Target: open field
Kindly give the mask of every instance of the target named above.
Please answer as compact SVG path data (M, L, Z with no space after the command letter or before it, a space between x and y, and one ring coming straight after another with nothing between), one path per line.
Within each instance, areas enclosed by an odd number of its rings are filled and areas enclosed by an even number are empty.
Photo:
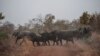
M57 46L58 45L52 46L39 46L35 47L33 46L31 41L26 40L26 42L24 42L21 46L17 45L14 43L14 39L5 40L5 42L4 43L0 45L0 56L100 56L100 47L99 42L100 44L100 38L99 34L95 33L93 33L91 38L89 39L87 40L89 41L81 40L74 40L74 44L70 42L69 42L66 44L62 46L61 45Z

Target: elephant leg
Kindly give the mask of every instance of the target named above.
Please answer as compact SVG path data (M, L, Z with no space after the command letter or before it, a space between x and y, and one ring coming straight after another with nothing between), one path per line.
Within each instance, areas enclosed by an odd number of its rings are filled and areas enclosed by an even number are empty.
M44 42L43 40L42 44L43 46L47 45L45 40Z
M45 45L45 42L43 41L41 41L40 45L43 46Z
M47 45L47 42L49 41L44 40L44 45Z
M45 40L44 44L47 45L47 42Z
M66 40L66 44L68 44L68 41L70 40Z
M58 41L56 41L56 44L59 45Z
M55 41L53 41L53 47L55 45Z
M69 40L74 44L74 40L73 39Z
M24 41L24 39L23 39L20 44L21 45Z
M55 41L55 44L58 45L58 43L59 42Z
M49 46L50 46L50 41L49 40L47 41Z
M15 42L17 45L17 41L20 39L18 38L17 37Z
M33 40L32 43L33 41L33 46L35 46L35 42Z
M45 46L46 45L46 41L44 39L42 42L42 46Z
M37 43L37 46L40 46L39 40Z
M57 44L57 41L55 40L52 41L54 42L53 45Z
M58 46L59 44L59 40L57 38L56 43Z
M62 46L63 42L62 44L62 39L60 39L60 43Z
M23 39L20 44L21 45L24 41L27 45L27 43L25 39L24 37Z

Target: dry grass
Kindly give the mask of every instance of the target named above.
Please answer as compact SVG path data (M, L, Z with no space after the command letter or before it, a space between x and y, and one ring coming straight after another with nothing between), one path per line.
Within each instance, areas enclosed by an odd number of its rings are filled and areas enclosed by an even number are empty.
M68 44L61 46L43 46L33 47L32 43L30 41L26 40L26 42L25 42L20 46L16 45L14 41L16 41L14 39L10 38L0 43L0 56L100 56L100 44L99 46L100 40L100 35L94 32L92 35L92 37L86 41L82 40L74 40L74 44L69 42Z

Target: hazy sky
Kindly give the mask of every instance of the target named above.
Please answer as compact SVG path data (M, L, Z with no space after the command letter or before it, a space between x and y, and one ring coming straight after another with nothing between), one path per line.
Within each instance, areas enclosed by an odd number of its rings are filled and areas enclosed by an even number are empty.
M55 14L56 19L66 19L72 21L70 20L77 19L84 11L88 11L90 13L100 12L100 0L0 0L0 12L3 12L3 15L5 15L5 20L9 21L15 24L24 24L24 23L29 21L29 20L34 18L41 14L43 16L44 16L49 13L53 14L54 16Z

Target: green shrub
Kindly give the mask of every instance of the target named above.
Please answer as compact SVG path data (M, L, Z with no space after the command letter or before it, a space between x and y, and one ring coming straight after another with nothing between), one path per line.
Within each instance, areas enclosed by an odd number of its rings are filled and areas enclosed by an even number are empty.
M3 40L7 38L8 36L7 37L7 33L3 32L0 32L0 40Z

